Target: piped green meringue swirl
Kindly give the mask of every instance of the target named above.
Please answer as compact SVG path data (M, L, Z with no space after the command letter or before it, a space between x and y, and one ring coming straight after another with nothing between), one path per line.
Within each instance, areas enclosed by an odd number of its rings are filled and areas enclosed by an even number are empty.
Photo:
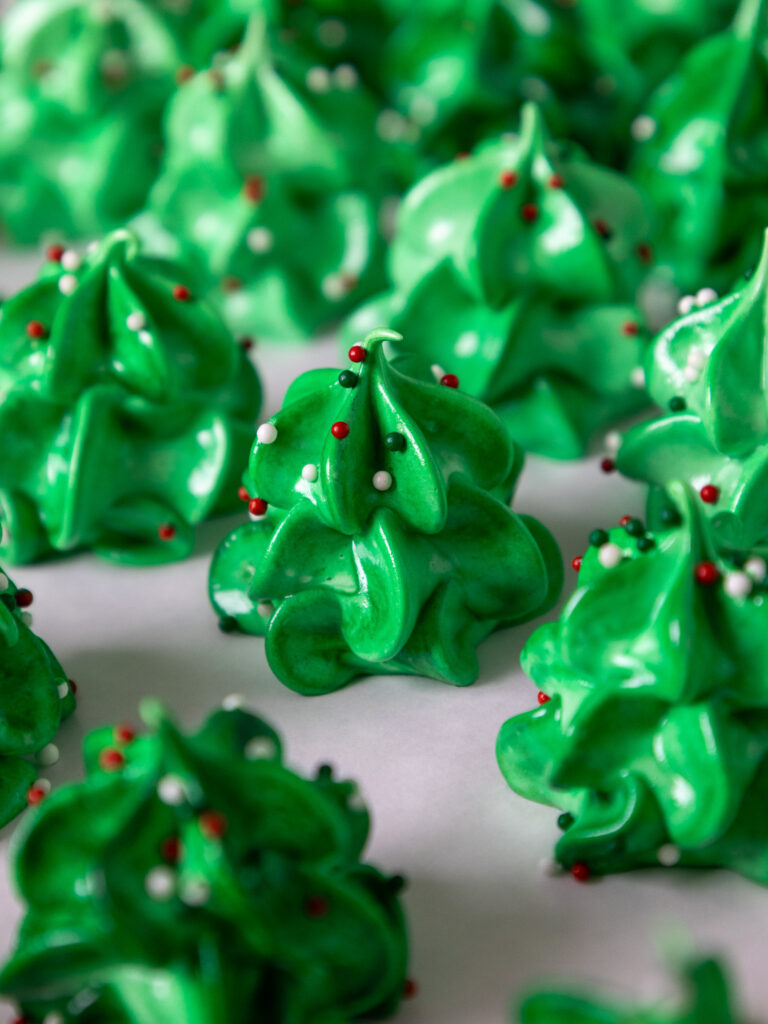
M760 246L760 230L768 220L768 108L765 101L768 76L763 46L768 26L768 7L764 0L742 0L731 26L701 42L683 57L677 69L650 100L647 111L647 138L637 145L632 171L657 211L660 269L684 289L698 288L703 280L724 288L753 261Z
M0 106L3 112L3 129L0 135L0 222L7 233L17 242L34 242L51 230L69 238L91 237L119 225L140 208L158 171L161 115L182 58L175 40L153 5L136 0L109 0L109 4L81 0L20 0L3 16L1 45Z
M599 996L585 993L541 992L530 996L522 1004L519 1017L521 1024L619 1024L735 1024L742 1019L736 1012L730 995L728 977L718 962L713 960L699 960L685 964L681 973L684 987L682 1000L672 1000L645 1007L634 1005L627 1001L607 1001Z
M27 606L28 592L20 591L0 568L0 826L5 825L27 806L27 795L39 774L34 759L55 737L62 720L72 713L75 703L72 689L66 676L50 650L30 629L31 615L21 609Z
M508 441L501 421L484 405L452 387L408 377L387 361L382 344L398 339L389 332L375 332L351 351L349 369L311 371L299 377L287 392L282 411L260 428L250 462L248 491L267 505L254 510L263 517L236 530L218 549L211 569L210 594L224 628L266 634L267 657L274 672L287 686L307 694L333 691L361 675L388 673L419 674L459 685L471 684L479 673L475 648L494 629L533 618L554 603L561 583L560 558L551 536L536 520L514 514L508 505L521 464L520 451Z
M634 380L647 335L633 298L653 254L647 243L648 222L643 200L623 178L551 143L536 107L524 109L520 135L505 137L429 175L410 192L403 203L390 255L391 292L358 311L350 321L350 335L385 321L407 339L398 349L423 363L450 366L468 392L488 402L523 448L566 459L583 454L594 431L644 405L643 391Z
M258 1019L283 1024L349 1023L362 1017L393 1013L403 992L407 957L405 926L398 894L404 880L386 877L361 860L369 829L369 816L354 783L335 781L328 766L306 779L284 766L280 741L269 725L243 710L218 711L193 735L185 735L152 705L146 711L152 730L137 737L125 725L96 731L85 740L86 780L52 792L22 831L15 848L15 880L27 908L15 952L0 974L0 991L18 1001L25 1020L38 1024L53 1013L66 1024L80 1020L95 1024L249 1024Z
M768 242L753 275L721 300L709 289L698 292L698 301L686 297L683 315L660 334L649 350L646 376L651 396L665 413L630 430L623 439L617 458L618 468L627 475L648 482L652 488L649 512L652 523L659 523L659 511L669 502L663 491L674 481L686 481L696 489L708 488L710 493L702 505L721 543L742 548L768 544L768 403L766 399L766 325L768 313Z
M188 288L185 268L146 258L133 235L121 230L107 237L82 259L71 250L45 265L39 280L5 302L0 321L0 510L3 528L0 550L12 562L27 562L87 547L115 561L141 563L186 557L193 543L192 525L236 506L239 475L247 457L261 389L249 361L213 312Z
M609 532L595 531L579 573L578 587L558 621L538 628L522 652L523 668L549 700L535 710L507 721L499 736L497 751L501 769L510 786L523 796L562 809L559 824L565 829L554 850L557 861L567 869L580 862L599 875L655 864L729 868L768 884L764 806L768 795L768 591L765 561L749 552L727 556L719 552L700 512L698 497L678 484L674 489L677 525L649 533L637 519Z

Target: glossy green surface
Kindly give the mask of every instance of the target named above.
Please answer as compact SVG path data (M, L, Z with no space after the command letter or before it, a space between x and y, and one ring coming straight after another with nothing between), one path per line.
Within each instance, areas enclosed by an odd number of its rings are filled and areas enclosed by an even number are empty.
M521 1006L519 1017L521 1024L734 1024L742 1018L737 1015L730 997L728 979L721 966L714 960L704 960L687 965L683 973L684 989L681 999L668 1001L647 1007L632 1004L628 1001L605 1000L598 995L583 993L539 993L528 998Z
M54 739L61 721L74 710L75 701L67 677L49 649L29 628L30 616L18 607L16 597L17 589L0 567L0 826L4 825L22 811L27 805L27 792L36 780L38 772L34 757Z
M649 350L646 376L651 396L664 411L660 416L627 432L617 455L618 468L625 474L648 482L652 488L649 516L657 523L659 510L665 503L663 489L676 480L688 482L697 490L709 485L717 487L717 501L700 504L710 519L721 543L742 547L768 544L768 404L765 391L766 325L768 321L768 243L750 280L741 280L735 290L721 299L710 297L700 308L697 304L661 333ZM669 405L684 407L673 412Z
M559 621L538 628L521 655L524 669L550 701L511 720L501 729L497 749L500 767L511 787L525 797L560 808L571 818L555 848L555 859L566 869L580 861L598 875L656 864L728 868L768 884L768 852L764 808L768 793L768 589L764 564L718 553L702 516L697 495L677 485L673 494L682 518L678 526L635 537L629 527L610 530L606 543L587 549L576 588ZM701 582L701 563L711 563L709 582Z
M251 456L248 491L269 503L265 516L236 530L218 549L211 568L210 595L224 626L266 635L266 653L272 669L285 684L305 694L329 692L367 674L398 673L423 675L464 686L478 675L476 645L494 629L533 618L554 603L561 584L560 556L549 533L535 520L514 514L508 505L521 464L520 451L508 441L502 423L485 405L455 389L406 376L389 363L382 347L388 332L374 332L363 344L365 360L349 363L349 371L319 370L301 375L288 390L282 409L260 433ZM337 422L348 425L348 435L338 439L330 430Z
M381 281L381 244L377 221L381 197L388 191L388 151L373 133L376 108L351 67L333 72L303 65L298 58L276 66L261 21L253 18L241 49L180 86L166 116L166 164L150 198L151 213L138 221L137 228L157 252L182 252L197 265L207 293L235 332L270 340L302 338L338 318Z
M0 225L15 242L34 242L51 230L68 238L90 237L117 226L141 206L158 169L161 115L182 58L176 40L152 5L136 0L110 0L109 5L82 0L20 0L2 17L0 101L2 128L0 135Z
M0 991L18 1001L25 1019L38 1024L49 1012L89 1024L252 1024L256 1019L284 1024L346 1024L362 1016L390 1014L398 1005L405 980L407 942L398 893L403 879L386 877L361 860L370 820L353 782L335 782L329 768L306 780L284 766L280 741L268 724L241 710L215 712L195 735L184 735L153 705L147 711L151 732L134 739L120 727L98 730L85 738L86 781L54 791L31 817L16 843L15 881L27 908L15 952L0 974Z
M657 211L660 269L686 290L708 285L724 287L751 265L759 249L761 229L768 220L768 92L768 68L763 50L768 26L768 4L763 0L742 0L731 26L691 49L647 105L650 137L638 144L633 163L633 176L646 190Z
M173 290L187 278L185 268L146 258L133 235L121 230L108 236L81 260L71 251L44 266L38 281L3 303L0 326L0 520L3 526L0 553L12 562L27 562L86 547L114 561L137 563L166 561L187 556L193 544L192 524L236 506L239 477L246 461L260 397L259 381L247 358L215 314L191 292L178 300Z
M384 323L403 334L402 353L456 372L465 390L489 403L501 417L514 440L528 449L562 459L582 455L595 431L644 405L644 391L632 383L648 337L633 301L650 259L647 212L640 196L626 180L564 146L551 143L537 108L524 109L520 134L502 138L426 177L405 197L390 255L391 291L357 312L350 321L348 338Z

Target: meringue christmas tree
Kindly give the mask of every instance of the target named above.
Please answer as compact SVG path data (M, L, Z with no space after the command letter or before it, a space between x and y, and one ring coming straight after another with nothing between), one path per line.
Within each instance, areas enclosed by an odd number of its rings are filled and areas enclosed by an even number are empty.
M703 282L724 288L753 261L760 244L760 229L768 220L768 140L766 91L768 74L762 49L768 13L766 0L742 0L731 26L694 47L650 102L642 124L645 139L637 145L632 174L648 194L658 213L660 269L683 289L698 288Z
M0 715L2 722L0 733L0 826L4 825L24 809L28 802L35 803L45 792L45 782L36 783L38 769L35 762L48 765L56 759L56 750L52 743L62 720L74 710L73 688L48 646L30 630L31 616L27 610L33 601L30 591L16 587L0 568Z
M153 704L144 709L152 731L137 737L126 725L92 732L85 740L86 780L50 793L16 845L16 881L27 910L15 952L0 975L0 991L18 1001L25 1020L52 1019L83 1005L92 1024L147 1024L165 1019L178 1024L247 1024L260 1019L286 1024L332 1021L342 1023L395 1011L404 989L408 946L399 896L403 878L388 878L361 860L369 829L369 816L354 783L334 781L330 768L321 768L316 778L304 779L284 766L279 738L266 723L239 709L212 714L196 734L185 736ZM54 856L65 844L67 858Z
M650 521L657 525L669 504L668 487L675 481L685 481L699 492L702 505L721 544L740 547L768 544L768 405L765 392L766 326L768 319L768 240L755 272L722 300L709 288L683 300L684 314L661 333L648 353L647 378L651 397L665 410L660 416L627 432L616 457L621 472L651 484Z
M377 223L379 199L386 193L385 148L371 136L376 107L359 85L357 73L348 65L333 71L303 66L298 58L277 70L266 41L263 21L253 18L240 50L181 85L169 108L166 125L166 160L150 201L151 213L138 220L137 228L158 252L184 254L197 265L208 293L235 332L270 339L302 337L336 318L380 280L380 246Z
M749 551L724 553L715 545L694 492L682 485L674 485L675 507L665 528L648 532L639 520L627 517L618 529L594 531L580 569L578 587L558 622L539 627L523 650L522 666L540 690L538 709L507 721L498 739L499 764L510 786L524 797L560 808L563 833L555 848L556 861L582 881L589 876L657 864L729 868L768 884L767 828L763 808L768 797L768 586L765 560Z
M174 38L153 6L132 0L110 0L109 4L80 0L21 0L4 14L2 28L2 71L0 75L0 106L4 113L0 147L0 224L18 242L33 242L51 230L76 238L93 235L117 226L140 208L158 171L161 115L182 58Z
M267 657L274 672L286 685L306 694L328 692L366 674L397 673L424 675L463 686L474 681L478 672L475 648L492 630L532 618L552 605L560 587L560 559L552 538L536 520L514 514L508 505L522 460L497 417L486 406L457 390L457 379L448 373L440 384L409 378L388 362L382 345L400 339L388 332L373 332L362 345L352 346L348 369L311 371L299 377L287 392L282 411L259 428L249 470L250 511L259 518L235 531L219 548L211 569L211 596L223 628L266 634Z
M645 206L636 190L619 176L549 143L537 108L524 109L521 133L490 144L427 177L405 198L390 256L391 292L358 312L350 323L354 333L385 322L404 335L403 354L423 365L450 365L468 392L488 402L504 422L512 437L526 448L560 458L582 455L595 431L643 405L644 397L637 371L647 336L634 297L652 257Z
M222 324L185 283L185 268L145 258L134 236L122 230L107 237L84 258L54 246L39 280L5 302L0 323L0 513L3 526L0 551L13 562L26 562L81 548L92 548L105 557L126 562L152 562L184 557L192 548L192 524L237 505L238 478L246 459L260 395L258 380L246 356Z

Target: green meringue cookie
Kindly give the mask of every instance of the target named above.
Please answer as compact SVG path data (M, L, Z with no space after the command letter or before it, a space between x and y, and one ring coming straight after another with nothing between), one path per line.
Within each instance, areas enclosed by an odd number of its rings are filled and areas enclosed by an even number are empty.
M661 333L649 350L646 376L651 396L666 412L651 421L637 425L624 436L616 460L621 472L651 484L649 517L656 525L670 501L665 491L673 481L684 481L703 493L702 510L706 512L721 544L739 547L768 545L768 406L765 375L766 327L768 320L768 240L751 279L739 282L737 289L720 300L710 288L682 300L684 314Z
M290 386L281 412L259 428L251 459L248 490L258 500L249 507L260 518L236 530L218 549L211 568L210 595L223 629L266 634L266 654L274 673L289 687L305 694L330 692L363 675L389 673L424 675L458 685L471 684L479 674L475 647L496 628L529 620L552 605L561 587L561 560L550 534L536 520L514 514L508 505L521 464L520 451L508 441L501 421L484 405L452 387L407 377L387 361L382 345L397 338L380 330L350 350L349 369L309 371Z
M655 864L729 868L768 884L768 850L763 808L768 797L768 588L765 560L749 552L725 555L716 548L694 492L675 484L678 525L650 533L634 518L619 529L594 531L579 573L578 587L558 621L538 628L523 650L522 666L542 692L540 708L509 720L501 730L496 749L501 770L511 787L522 796L560 808L563 833L555 848L556 862L584 878L585 871L601 875Z
M4 303L0 323L0 515L3 526L0 552L12 562L27 562L86 547L117 562L148 563L184 558L192 549L194 524L236 506L239 477L247 458L261 391L254 369L218 318L185 284L185 268L147 258L129 231L110 234L82 259L72 251L56 252L37 281Z
M336 782L327 766L307 780L284 766L279 738L264 721L238 709L213 713L195 735L185 735L150 701L144 712L151 732L137 737L125 725L93 732L85 739L86 780L52 792L19 835L15 851L15 881L27 909L14 954L0 974L0 991L18 1001L26 1021L37 1024L52 1015L65 1024L251 1024L258 1019L283 1024L346 1024L363 1016L393 1013L403 993L407 956L405 924L398 894L403 878L388 878L361 860L369 829L369 815L353 782Z
M32 599L31 592L17 588L0 568L0 826L5 825L25 808L38 773L34 758L46 750L56 754L51 744L63 719L71 715L75 705L73 690L66 676L47 645L30 630L31 615L21 609L28 607ZM39 763L47 763L44 753ZM36 795L45 791L35 787Z
M108 4L81 0L20 0L4 15L2 29L2 69L0 73L0 109L4 118L0 139L0 225L17 242L34 242L50 231L74 238L90 236L117 226L141 207L158 169L161 115L182 58L175 40L152 6L138 0L109 0Z
M581 992L540 992L527 998L521 1005L519 1017L521 1024L735 1024L742 1019L736 1012L730 995L727 974L716 960L698 960L684 965L682 973L684 988L682 1000L669 1000L645 1008L626 1001L606 1001L599 996Z
M550 143L537 108L524 108L520 135L506 136L424 178L403 202L390 255L391 292L358 311L350 321L349 334L357 334L385 322L407 339L397 348L410 358L455 371L467 391L489 403L501 417L513 438L526 449L564 459L583 455L594 432L644 405L644 393L635 376L648 337L633 299L653 255L647 242L648 222L644 202L633 187L617 174Z
M321 325L334 321L381 281L381 246L377 222L379 201L388 189L383 146L373 139L374 102L360 88L355 69L300 68L296 62L278 72L266 43L263 20L252 18L244 45L232 56L180 86L167 114L165 168L151 195L150 214L137 221L137 229L154 249L167 255L182 252L197 264L208 293L234 331L269 340L306 337Z
M643 131L646 140L638 143L632 167L633 176L647 192L657 212L659 269L685 290L698 287L705 280L723 288L753 262L760 245L760 230L768 220L768 69L762 47L768 25L768 4L763 0L743 0L730 27L693 48L648 104Z

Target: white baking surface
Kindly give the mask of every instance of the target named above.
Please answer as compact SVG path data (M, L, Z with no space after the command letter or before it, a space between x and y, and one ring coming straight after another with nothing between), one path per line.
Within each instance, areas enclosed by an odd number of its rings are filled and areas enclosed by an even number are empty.
M302 698L283 687L269 672L261 639L221 635L206 597L207 568L214 545L237 520L212 522L200 530L195 556L183 564L139 570L109 566L88 555L13 571L17 583L33 589L35 627L79 685L77 714L60 731L61 762L46 773L55 786L81 776L80 744L85 731L115 721L136 721L137 703L148 694L162 698L184 722L194 725L229 693L239 692L284 735L289 763L307 771L331 761L341 775L358 779L373 808L374 829L368 857L389 872L403 872L411 882L404 896L411 922L412 970L420 994L401 1009L401 1024L502 1024L516 992L548 977L598 982L620 991L650 994L671 990L658 946L681 930L698 949L723 951L733 965L750 1018L767 1021L768 891L726 872L698 873L659 869L578 885L570 877L548 878L540 871L556 837L555 812L524 801L507 789L494 761L494 740L503 720L534 705L537 691L518 669L519 651L532 626L496 634L481 647L481 680L465 690L417 678L377 677L326 697ZM537 515L555 532L568 566L594 526L614 524L622 513L642 513L642 490L599 471L596 458L576 465L528 460L514 508ZM275 410L290 379L311 365L339 365L332 341L308 347L253 352L267 386L267 413ZM20 913L5 869L12 827L0 836L0 958L10 950ZM40 258L5 257L0 262L0 292L9 294L30 279ZM13 1020L12 1009L0 1005L0 1024ZM576 578L566 567L566 597Z

